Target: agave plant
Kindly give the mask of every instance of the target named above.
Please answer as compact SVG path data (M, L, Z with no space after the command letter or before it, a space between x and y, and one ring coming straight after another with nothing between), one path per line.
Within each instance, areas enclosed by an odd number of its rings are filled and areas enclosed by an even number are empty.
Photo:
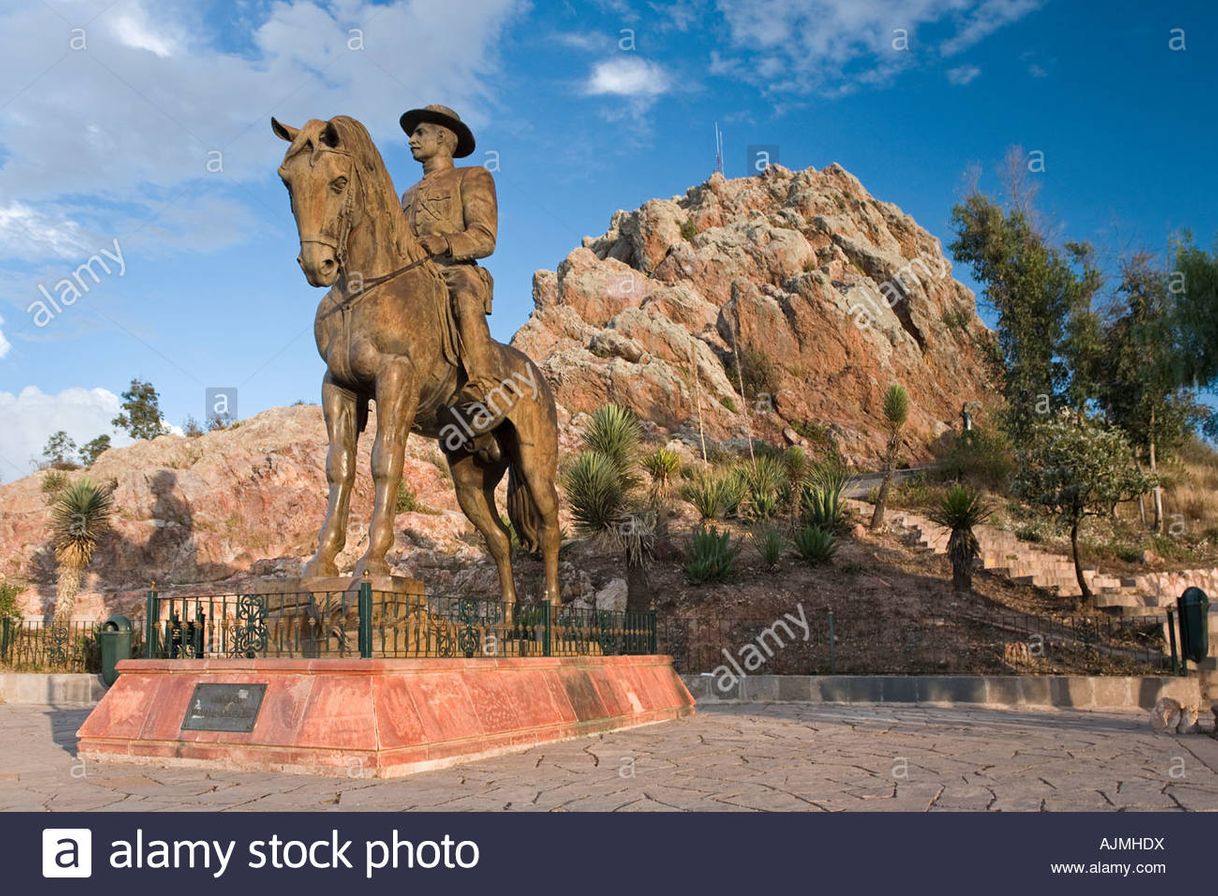
M843 465L833 463L823 463L813 468L801 487L801 500L804 522L832 533L846 531L843 497L845 490L854 479Z
M796 532L793 540L797 552L804 561L812 565L821 565L830 562L835 554L837 548L836 539L832 532L815 525L808 525Z
M747 502L753 517L759 519L769 518L777 512L782 503L789 486L786 468L780 458L769 455L760 455L741 466L741 473L747 486Z
M761 525L752 531L751 536L752 544L757 551L766 569L771 571L776 568L781 557L785 542L782 530L772 525Z
M113 511L112 489L83 478L62 488L56 496L51 506L51 536L59 569L58 573L54 622L55 626L64 626L70 620L84 571L92 559L102 534L108 529Z
M685 568L687 578L692 585L725 581L731 578L735 573L737 560L740 550L740 545L733 542L730 532L725 531L721 533L714 526L695 530Z
M987 506L980 492L964 485L955 485L928 514L931 520L950 529L947 552L953 571L953 586L957 591L966 592L971 591L973 563L980 553L980 547L973 528L988 519L993 509Z
M685 483L680 490L681 497L695 507L703 521L708 521L718 519L725 515L728 504L731 499L729 486L726 475L708 469L698 470L691 480Z

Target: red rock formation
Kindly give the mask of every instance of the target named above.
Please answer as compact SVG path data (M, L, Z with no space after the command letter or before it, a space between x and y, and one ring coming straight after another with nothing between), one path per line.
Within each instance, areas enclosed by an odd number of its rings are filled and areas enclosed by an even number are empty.
M866 467L878 460L884 443L879 420L883 392L892 381L903 383L912 397L906 456L924 459L932 442L957 423L962 403L990 395L982 357L991 335L978 318L972 293L953 278L938 241L892 204L877 201L845 169L833 164L821 172L771 167L761 176L729 180L717 174L682 197L650 201L634 212L615 212L607 232L571 252L555 271L540 270L534 277L535 310L512 343L539 360L561 403L573 414L590 411L610 400L624 404L665 430L687 437L696 431L698 395L707 436L719 440L741 438L747 431L780 443L783 431L831 430L843 454ZM753 376L743 399L733 365L738 345Z

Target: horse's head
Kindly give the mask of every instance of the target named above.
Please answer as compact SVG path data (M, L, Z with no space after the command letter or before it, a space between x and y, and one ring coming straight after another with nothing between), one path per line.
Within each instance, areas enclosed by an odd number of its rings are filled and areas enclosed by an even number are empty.
M344 135L338 119L327 121L311 120L299 129L283 125L272 117L272 128L275 134L290 144L278 172L289 193L300 241L300 253L297 260L311 286L332 286L337 279L346 253L348 237L353 223L357 170L350 149L344 145Z

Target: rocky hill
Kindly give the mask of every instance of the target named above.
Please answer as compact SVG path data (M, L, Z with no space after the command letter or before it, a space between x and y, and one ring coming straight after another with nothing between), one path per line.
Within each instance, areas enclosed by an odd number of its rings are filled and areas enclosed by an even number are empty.
M972 293L954 279L937 240L894 205L876 200L841 166L795 172L773 165L761 176L729 180L717 174L682 197L648 202L635 212L616 212L605 235L586 239L554 271L540 270L534 275L534 312L512 342L538 360L571 414L589 411L609 400L625 404L666 431L691 439L700 426L714 440L740 439L748 432L777 441L831 435L843 455L864 466L876 461L884 443L878 420L884 391L894 381L907 386L912 402L905 447L915 457L926 455L929 444L957 422L963 402L984 399L988 391L982 356L991 335L977 317Z
M729 181L718 175L679 198L650 201L637 211L615 213L607 234L586 240L553 271L538 271L534 279L535 310L512 342L539 361L558 398L564 450L575 446L583 414L611 400L631 407L648 422L652 436L694 455L700 429L709 442L734 442L749 433L773 441L831 441L859 466L872 466L883 444L877 420L883 391L894 380L907 386L912 400L906 455L915 460L957 420L962 403L987 395L980 356L990 335L976 316L973 296L953 278L936 240L893 205L877 201L845 170L833 165L823 171L771 168L762 176ZM76 616L95 620L109 608L137 606L149 581L233 591L248 577L295 575L311 552L325 506L325 433L319 408L307 405L266 411L234 428L193 438L167 436L104 453L86 475L115 484L116 519L88 572ZM392 561L399 573L424 579L432 591L494 587L480 539L457 508L445 466L434 444L413 438L407 447L406 486ZM0 579L28 584L22 600L29 615L48 613L54 601L54 561L47 544L47 506L41 474L0 486ZM373 422L362 438L345 569L362 553L372 495L368 471ZM610 582L592 581L584 568L563 562L564 592L584 598ZM525 595L535 570L522 568Z

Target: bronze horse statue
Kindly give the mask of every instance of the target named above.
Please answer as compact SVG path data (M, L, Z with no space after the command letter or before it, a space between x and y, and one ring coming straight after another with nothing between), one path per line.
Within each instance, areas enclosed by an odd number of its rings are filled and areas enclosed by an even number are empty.
M503 400L487 425L499 451L474 451L446 430L454 419L449 413L466 381L448 291L438 268L410 230L386 167L365 126L350 117L338 116L292 128L272 119L274 133L290 144L278 172L289 192L300 239L299 263L310 285L330 288L316 310L315 341L327 368L322 384L322 405L329 441L326 469L330 495L316 553L306 566L305 576L338 576L336 557L345 545L358 435L366 426L370 400L375 402L377 426L371 458L374 498L367 550L354 568L355 576L388 574L385 556L394 541L394 521L407 437L411 430L438 441L451 471L459 506L483 536L497 566L503 603L515 603L510 535L497 510L494 490L507 472L507 509L512 526L525 549L543 557L546 601L556 606L560 601L558 500L555 484L557 457L557 419L553 396L538 367L522 352L497 342L493 346Z

